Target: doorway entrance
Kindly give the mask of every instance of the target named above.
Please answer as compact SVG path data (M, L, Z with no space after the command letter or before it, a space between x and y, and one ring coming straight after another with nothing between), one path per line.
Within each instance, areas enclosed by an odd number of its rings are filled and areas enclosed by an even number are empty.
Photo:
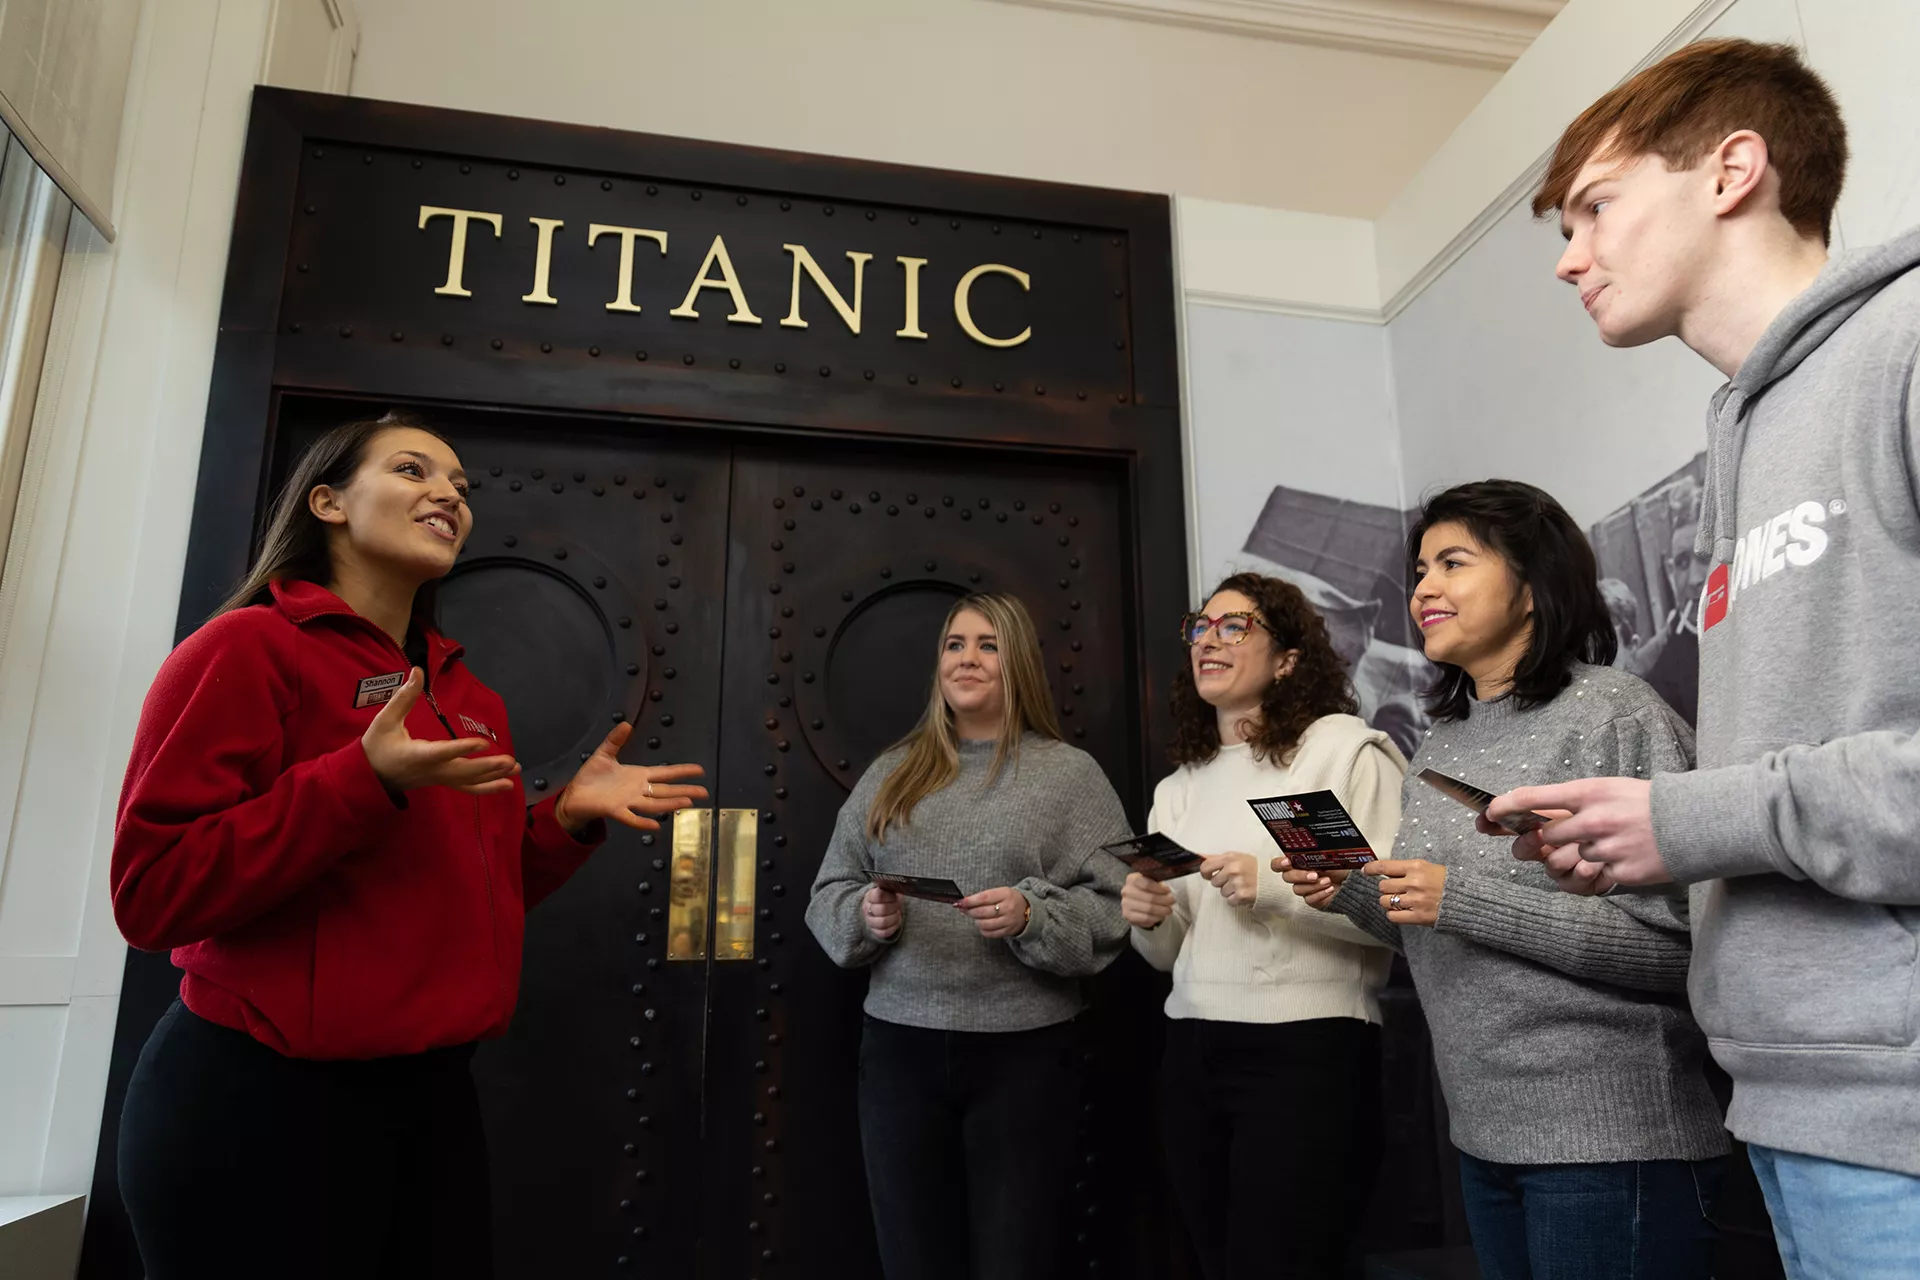
M938 622L956 596L979 588L1017 593L1035 615L1066 736L1102 764L1138 825L1167 740L1165 683L1180 657L1169 620L1188 605L1168 201L1163 197L1031 184L261 88L250 124L180 617L186 635L244 571L273 490L302 446L327 426L388 407L414 408L451 437L475 483L476 534L440 596L443 627L508 704L530 799L553 794L618 719L636 725L628 759L703 763L713 802L653 836L621 830L570 884L530 915L521 1001L509 1034L476 1056L493 1159L500 1276L661 1274L727 1280L820 1272L877 1277L853 1100L864 974L836 970L814 945L801 916L837 811L872 756L911 727L928 695ZM1103 1275L1165 1275L1169 1228L1125 1126L1156 1066L1162 980L1129 954L1095 982L1075 1233L1083 1260ZM178 986L165 956L128 957L83 1266L87 1278L140 1274L114 1183L118 1109L141 1045Z
M973 589L1014 592L1034 612L1065 733L1119 780L1131 777L1142 716L1121 692L1137 686L1125 598L1124 476L1116 467L971 451L754 439L686 444L670 424L584 424L506 413L433 414L429 420L452 437L474 482L475 535L440 595L443 628L467 646L466 662L506 699L532 799L557 789L615 721L632 720L640 759L705 763L713 807L684 814L660 836L619 829L576 878L530 915L521 1002L510 1033L476 1057L492 1155L499 1274L591 1275L620 1268L693 1277L747 1276L780 1259L835 1260L836 1274L876 1276L854 1105L864 974L838 971L814 945L801 916L840 806L869 761L912 726L926 702L940 623L953 600ZM329 400L288 400L281 414L288 458L326 426L382 407Z

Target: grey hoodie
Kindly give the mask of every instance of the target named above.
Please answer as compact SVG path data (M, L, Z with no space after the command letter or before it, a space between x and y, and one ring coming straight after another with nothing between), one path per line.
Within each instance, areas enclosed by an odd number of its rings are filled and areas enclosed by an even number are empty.
M1728 1126L1742 1140L1920 1176L1920 660L1920 423L1913 378L1920 322L1920 229L1874 248L1839 256L1773 322L1735 376L1713 399L1701 547L1714 557L1701 608L1698 772L1656 776L1651 806L1657 845L1676 880L1694 885L1691 1001L1715 1056L1736 1082Z

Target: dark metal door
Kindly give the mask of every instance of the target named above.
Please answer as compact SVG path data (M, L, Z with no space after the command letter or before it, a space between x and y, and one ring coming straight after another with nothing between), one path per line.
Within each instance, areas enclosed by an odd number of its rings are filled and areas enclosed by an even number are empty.
M914 724L929 695L939 624L956 596L975 589L1019 594L1035 618L1067 739L1093 754L1124 793L1137 759L1141 711L1127 692L1138 687L1130 626L1124 472L1095 459L1069 464L1006 452L866 452L821 447L737 453L733 476L718 801L757 820L750 954L714 962L708 997L703 1274L716 1280L775 1275L878 1276L854 1104L864 974L838 971L815 945L802 920L809 890L842 802L869 762ZM1142 1042L1117 1025L1106 1034L1109 1055L1134 1053ZM1090 1257L1111 1243L1101 1222L1085 1234ZM1090 1175L1077 1211L1099 1213ZM1096 1116L1084 1155L1099 1150ZM1158 1018L1152 997L1134 1001Z
M554 794L619 719L635 722L628 760L704 762L713 799L655 836L618 828L581 872L529 915L519 1005L506 1038L482 1046L474 1061L491 1151L496 1255L500 1277L666 1274L717 1280L784 1275L878 1277L854 1102L864 974L838 971L810 939L802 914L839 807L869 761L913 725L928 697L939 623L955 597L980 588L1017 593L1033 613L1067 739L1094 755L1123 794L1137 794L1142 711L1124 691L1138 688L1123 464L1010 451L756 443L755 438L491 411L433 415L451 434L474 484L475 534L440 593L441 622L477 675L505 698L530 802ZM1126 1238L1141 1219L1092 1190L1139 1153L1121 1149L1104 1119L1155 1066L1157 983L1129 956L1098 981L1092 1091L1070 1104L1086 1108L1081 1244L1107 1275L1151 1274L1164 1242ZM287 455L353 408L341 400L294 397L282 411Z
M628 760L713 762L717 744L728 475L726 450L679 447L624 431L618 436L569 435L553 420L461 433L458 445L476 486L477 532L440 594L443 626L468 646L466 661L505 698L530 802L555 793L619 719L636 723ZM502 1278L617 1274L622 1261L646 1255L659 1274L694 1275L694 1233L672 1225L693 1221L697 1187L676 1173L700 1147L701 1058L705 1018L704 967L672 962L670 831L657 836L615 826L607 843L570 882L528 916L520 1002L507 1037L482 1046L475 1061L492 1155L498 1270Z

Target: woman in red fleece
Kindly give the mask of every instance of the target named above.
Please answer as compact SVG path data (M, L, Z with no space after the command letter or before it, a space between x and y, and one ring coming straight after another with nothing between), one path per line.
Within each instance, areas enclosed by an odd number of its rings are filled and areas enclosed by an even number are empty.
M111 868L115 918L134 947L172 950L182 994L147 1041L129 1085L119 1131L119 1180L149 1280L219 1280L224 1277L483 1277L490 1274L485 1148L468 1063L476 1040L504 1033L516 1001L525 910L562 884L604 838L606 818L644 829L703 795L697 766L631 766L617 760L631 727L621 723L557 797L527 809L501 700L460 662L461 649L432 627L433 593L471 531L466 478L449 443L418 425L392 417L337 427L309 449L278 498L256 567L221 610L167 658L146 700L123 790Z

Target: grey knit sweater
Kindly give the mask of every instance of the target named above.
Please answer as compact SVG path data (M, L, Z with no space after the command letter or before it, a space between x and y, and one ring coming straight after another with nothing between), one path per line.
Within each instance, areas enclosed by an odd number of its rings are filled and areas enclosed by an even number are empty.
M806 922L829 957L843 967L873 965L865 1012L882 1020L916 1027L969 1032L1012 1032L1052 1025L1072 1018L1085 1006L1079 979L1103 970L1124 949L1129 932L1117 905L1127 868L1097 847L1133 834L1118 798L1097 763L1077 748L1029 733L997 779L986 785L995 750L994 742L962 742L958 779L920 802L907 825L891 827L882 843L869 839L865 824L873 797L905 753L891 749L869 767L842 808L811 893ZM1023 933L1006 940L985 940L972 920L954 906L905 898L902 928L885 943L866 930L861 909L870 870L953 879L966 894L1009 885L1026 895L1033 913Z
M1510 697L1472 705L1466 720L1435 722L1413 760L1404 788L1403 821L1392 857L1445 864L1448 873L1436 927L1396 926L1385 917L1373 879L1354 873L1331 904L1367 931L1405 952L1428 1021L1456 1147L1482 1159L1506 1163L1560 1163L1709 1158L1729 1150L1720 1112L1703 1076L1704 1041L1684 998L1690 951L1685 891L1585 897L1559 892L1540 865L1513 860L1508 839L1480 836L1468 809L1417 780L1419 770L1430 767L1492 791L1597 776L1637 776L1692 767L1693 733L1641 680L1613 669L1576 665L1572 684L1551 702L1521 712Z

